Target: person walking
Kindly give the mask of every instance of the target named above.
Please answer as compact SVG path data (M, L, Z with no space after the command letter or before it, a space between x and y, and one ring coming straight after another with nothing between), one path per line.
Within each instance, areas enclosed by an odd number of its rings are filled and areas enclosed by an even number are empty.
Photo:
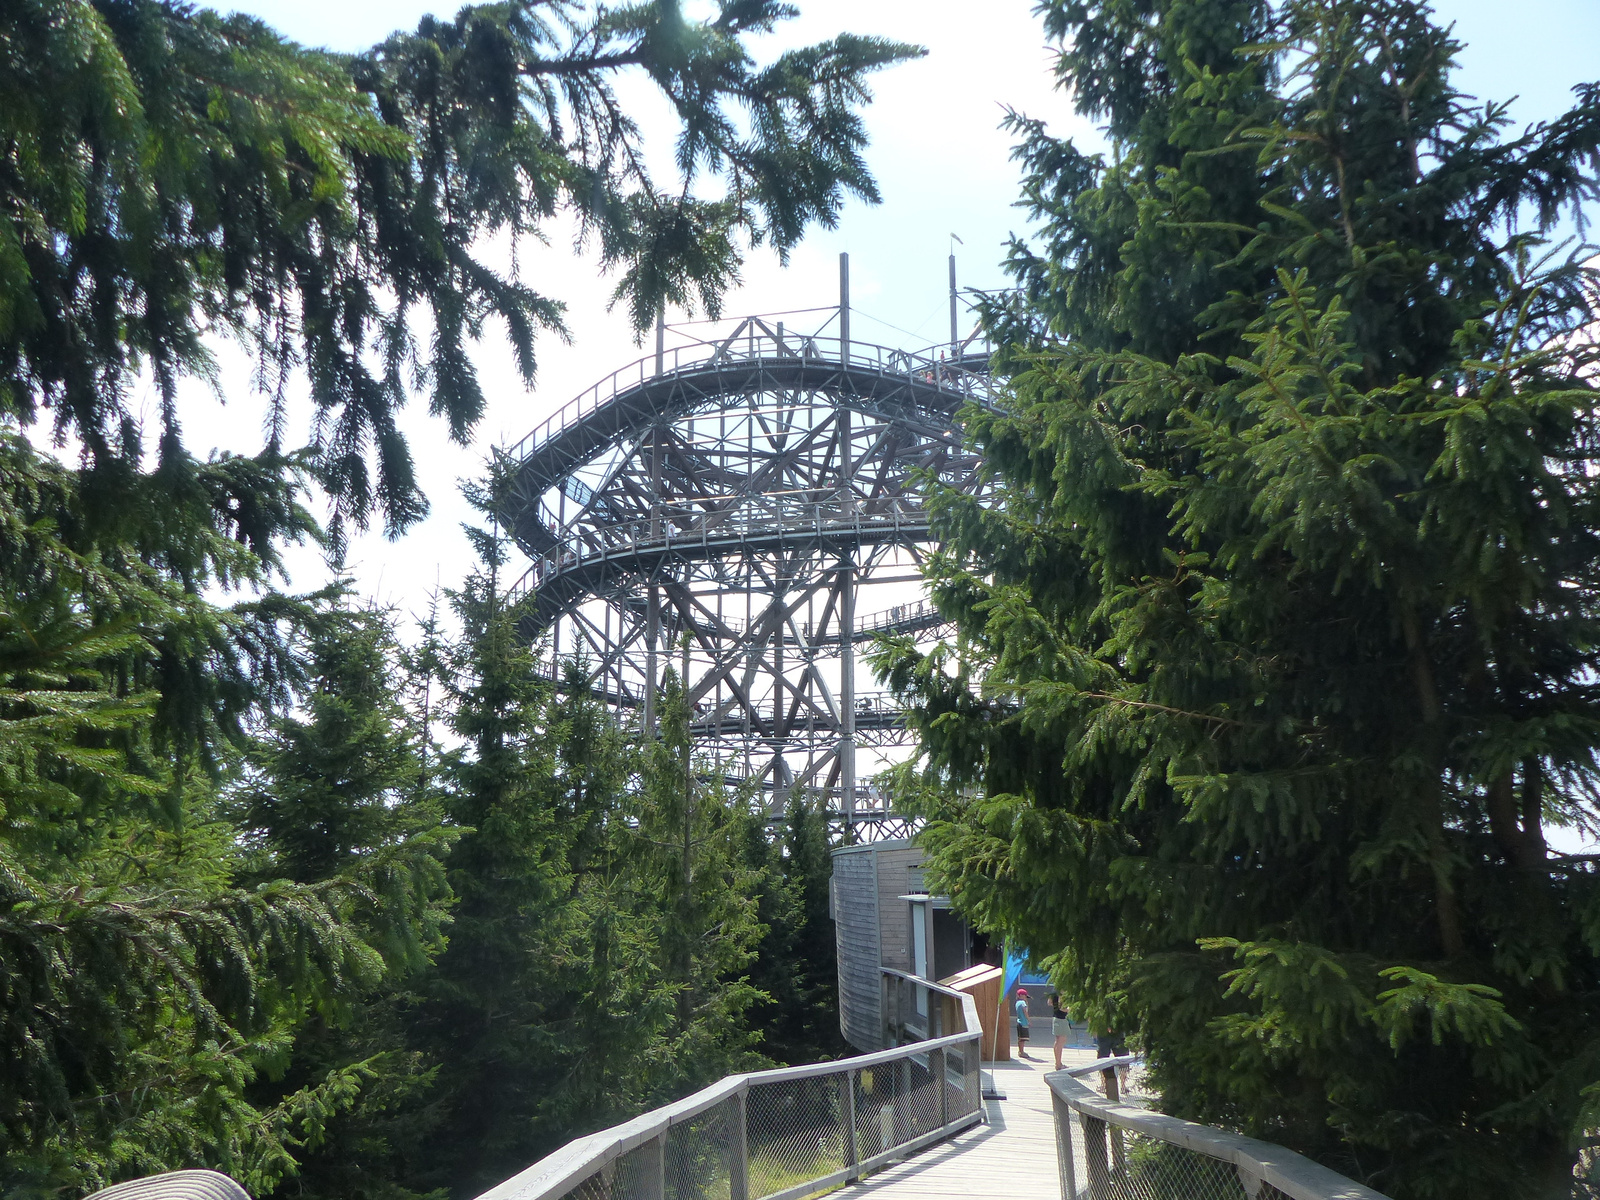
M1018 987L1016 994L1015 1010L1016 1016L1018 1050L1020 1058L1031 1060L1032 1056L1027 1053L1027 1044L1029 1036L1029 1015L1026 989Z
M1063 1065L1063 1052L1066 1040L1072 1033L1069 1014L1062 1008L1059 992L1051 991L1046 998L1051 1010L1051 1030L1053 1041L1054 1064L1057 1071L1061 1070Z
M1128 1052L1125 1036L1107 1027L1096 1035L1096 1056L1101 1059L1125 1056ZM1126 1092L1129 1071L1128 1065L1120 1065L1115 1069L1120 1090Z

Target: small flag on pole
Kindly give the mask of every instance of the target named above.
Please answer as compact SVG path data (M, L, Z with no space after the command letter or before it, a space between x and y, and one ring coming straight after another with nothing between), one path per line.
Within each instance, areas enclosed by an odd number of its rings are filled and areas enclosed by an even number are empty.
M1009 993L1024 971L1028 957L1027 950L1014 947L1008 938L1004 943L1005 953L1005 964L1002 991L1003 994Z

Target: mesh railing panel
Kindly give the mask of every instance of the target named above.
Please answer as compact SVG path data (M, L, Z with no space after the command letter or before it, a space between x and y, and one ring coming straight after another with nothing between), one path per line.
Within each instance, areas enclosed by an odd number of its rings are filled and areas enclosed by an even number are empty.
M854 1074L857 1159L867 1159L884 1152L904 1141L896 1103L899 1064L892 1063L859 1070Z
M582 1181L564 1195L563 1200L610 1200L614 1193L604 1177L606 1172L602 1171Z
M608 1170L598 1177L609 1189L601 1194L608 1200L655 1200L659 1195L656 1173L659 1168L659 1158L656 1147L645 1145L628 1152L617 1158Z
M736 1152L734 1140L735 1103L726 1101L668 1130L663 1151L664 1193L666 1200L730 1200L731 1157Z
M754 1200L826 1175L845 1167L845 1141L842 1114L841 1073L825 1076L750 1087L747 1100L747 1129L749 1197Z
M951 1121L977 1111L981 1104L981 1082L977 1049L970 1044L947 1048L944 1077L946 1093L946 1120Z
M926 984L885 975L885 998L891 1044L904 1037L902 1058L863 1068L843 1061L827 1073L764 1082L752 1077L746 1090L670 1126L663 1120L658 1136L604 1164L560 1194L545 1193L545 1200L760 1200L830 1176L857 1175L856 1165L883 1156L981 1111L981 1057L978 1042L921 1050L909 1043L966 1031L965 1011L958 997L946 996Z
M1099 1120L1081 1120L1075 1112L1072 1116L1072 1179L1076 1189L1070 1200L1293 1200L1285 1193L1268 1183L1243 1173L1231 1163L1158 1138L1121 1129Z
M1167 1142L1120 1130L1110 1130L1111 1153L1109 1165L1115 1185L1111 1193L1118 1200L1256 1200L1247 1193L1238 1173L1232 1165Z
M934 1074L932 1061L938 1055L930 1054L905 1059L905 1082L908 1088L907 1109L909 1120L906 1140L920 1136L939 1127L939 1106L938 1081Z

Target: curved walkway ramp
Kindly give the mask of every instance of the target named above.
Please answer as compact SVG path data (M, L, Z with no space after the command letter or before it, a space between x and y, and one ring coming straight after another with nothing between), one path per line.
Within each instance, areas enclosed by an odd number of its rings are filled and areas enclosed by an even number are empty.
M1153 1112L1134 1097L1118 1100L1113 1069L1134 1059L1094 1060L1088 1051L1068 1050L1063 1072L1038 1059L994 1064L991 1097L980 1100L979 1026L972 998L894 971L884 971L891 1037L911 1036L907 1044L846 1060L733 1076L673 1104L569 1144L478 1198L484 1200L796 1200L831 1192L845 1200L1242 1200L1388 1200L1382 1195L1282 1147ZM249 1200L237 1182L211 1171L182 1171L117 1185L86 1200ZM1080 1081L1098 1074L1105 1078L1104 1096Z
M724 339L665 350L614 371L501 453L513 480L502 519L533 564L508 593L513 602L532 592L537 597L523 620L529 636L539 635L564 607L625 577L653 575L664 560L715 560L736 552L768 553L811 543L834 554L853 546L927 541L927 518L916 495L902 486L910 468L967 475L977 460L963 455L954 415L968 401L991 404L993 384L982 356L957 361L855 341L786 335L751 317ZM818 487L807 501L782 480L767 480L778 492L763 496L760 478L743 479L725 450L711 449L695 465L705 485L671 513L627 489L578 480L576 473L610 454L636 451L653 430L699 412L732 412L756 394L803 396L883 422L894 462L887 490L843 504L836 488ZM799 428L769 430L790 457L827 447L827 436L810 445Z
M674 1104L572 1143L483 1195L477 1200L800 1200L830 1192L843 1200L1271 1200L1389 1200L1385 1196L1281 1147L1153 1112L1136 1096L1118 1099L1114 1068L1134 1065L1133 1058L1097 1059L1087 1050L1067 1050L1059 1073L1046 1057L980 1065L980 1029L971 997L885 968L887 1036L895 1048L843 1060L730 1077ZM1105 1095L1080 1080L1102 1076ZM984 1075L994 1086L981 1097Z
M734 1076L627 1123L574 1141L478 1198L486 1200L795 1200L829 1191L981 1122L980 1026L972 997L887 969L883 975L892 1020L888 1040L903 1043L886 1050L842 1060Z
M557 411L503 453L516 465L520 483L528 496L535 496L616 442L626 440L654 423L727 396L765 390L824 391L848 397L863 410L938 434L947 430L956 409L968 399L988 403L992 388L985 357L948 363L934 351L910 352L855 340L784 334L751 317L724 339L664 350L618 369Z

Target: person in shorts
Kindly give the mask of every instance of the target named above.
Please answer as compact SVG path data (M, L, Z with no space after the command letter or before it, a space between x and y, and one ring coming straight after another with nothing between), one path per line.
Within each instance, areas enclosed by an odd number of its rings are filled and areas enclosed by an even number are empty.
M1051 1026L1055 1068L1058 1072L1063 1066L1062 1056L1066 1040L1072 1034L1069 1015L1062 1007L1059 992L1051 991L1046 998L1051 1010Z
M1096 1050L1098 1058L1103 1059L1128 1055L1127 1039L1120 1033L1108 1028L1096 1034ZM1128 1066L1122 1065L1115 1068L1120 1090L1126 1091L1129 1073Z
M1015 1008L1018 1051L1020 1058L1031 1060L1032 1056L1028 1054L1026 1049L1029 1036L1029 1017L1027 997L1028 993L1025 988L1018 988L1016 994Z

